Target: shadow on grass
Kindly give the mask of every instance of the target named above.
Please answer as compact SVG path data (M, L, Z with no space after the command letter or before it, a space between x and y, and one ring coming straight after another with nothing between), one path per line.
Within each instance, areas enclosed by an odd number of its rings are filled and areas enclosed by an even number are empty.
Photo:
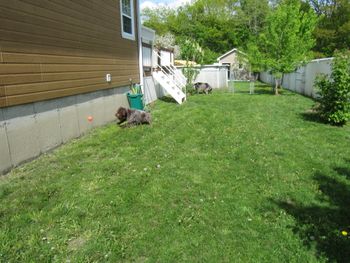
M343 176L347 178L349 181L350 179L350 168L342 166L343 167L335 167L334 169L338 174ZM350 159L348 159L346 160L350 167ZM350 203L350 200L349 201Z
M259 95L263 95L267 94L270 95L274 95L274 94L271 88L269 87L264 86L260 85L256 85L254 89L254 94Z
M235 88L235 93L245 94L254 95L265 95L263 94L273 95L272 89L264 84L256 84L255 83L254 92L253 94L250 94L250 90L249 83L246 83L244 87L242 86L238 88Z
M296 224L293 228L294 233L298 234L303 241L304 245L308 247L315 247L319 256L325 256L332 262L349 262L350 256L350 183L350 163L348 167L338 167L333 169L339 174L333 177L320 173L315 174L314 179L319 185L319 189L321 196L316 204L303 204L291 201L273 201L281 208L296 219ZM343 236L342 231L348 231L348 236Z
M177 103L176 100L171 97L165 96L159 99L160 100L167 103L175 103L176 104Z
M254 89L254 93L252 94L250 94L250 90L249 83L247 83L246 82L245 87L241 87L235 90L235 93L247 94L254 95L275 95L274 91L273 91L272 87L262 83L259 83L255 84ZM286 96L295 96L298 94L294 92L292 92L288 91L290 90L284 89L279 89L279 95Z
M325 120L321 118L317 112L309 111L308 112L304 112L300 114L301 118L306 121L319 123L326 124Z

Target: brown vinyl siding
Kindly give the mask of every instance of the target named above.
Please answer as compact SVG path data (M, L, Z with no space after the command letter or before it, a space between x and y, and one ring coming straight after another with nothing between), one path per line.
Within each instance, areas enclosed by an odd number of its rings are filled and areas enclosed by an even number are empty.
M128 85L131 78L134 82L139 82L138 48L137 33L136 1L134 1L136 41L121 38L120 0L52 0L0 0L0 107L9 106L72 95L115 87ZM104 77L108 73L112 74L112 83L107 83Z

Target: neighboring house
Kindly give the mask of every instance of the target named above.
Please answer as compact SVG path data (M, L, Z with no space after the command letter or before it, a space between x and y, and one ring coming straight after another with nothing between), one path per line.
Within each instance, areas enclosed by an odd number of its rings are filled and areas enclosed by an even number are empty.
M249 66L245 58L245 53L242 52L235 48L220 56L217 60L220 65L226 65L228 68L228 79L231 80L249 80L250 77Z
M84 133L92 128L114 120L114 113L119 106L129 106L125 94L129 87L130 82L142 83L141 46L139 19L139 0L116 0L110 1L90 0L54 1L46 0L34 1L0 0L0 173L17 165Z

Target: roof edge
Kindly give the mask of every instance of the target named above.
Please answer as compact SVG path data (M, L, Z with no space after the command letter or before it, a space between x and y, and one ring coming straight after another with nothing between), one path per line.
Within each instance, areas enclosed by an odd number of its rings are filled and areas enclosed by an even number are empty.
M229 51L217 58L217 62L218 61L232 53L236 51L239 53L244 54L242 55L246 55L245 53L241 51L236 48L233 48L233 49Z

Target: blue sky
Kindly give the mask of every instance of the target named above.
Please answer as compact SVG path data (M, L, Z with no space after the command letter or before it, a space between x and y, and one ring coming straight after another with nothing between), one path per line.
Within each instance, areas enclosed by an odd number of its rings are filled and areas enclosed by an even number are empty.
M141 0L141 9L145 8L146 7L155 8L159 6L167 6L171 8L175 8L181 5L191 2L191 0Z

